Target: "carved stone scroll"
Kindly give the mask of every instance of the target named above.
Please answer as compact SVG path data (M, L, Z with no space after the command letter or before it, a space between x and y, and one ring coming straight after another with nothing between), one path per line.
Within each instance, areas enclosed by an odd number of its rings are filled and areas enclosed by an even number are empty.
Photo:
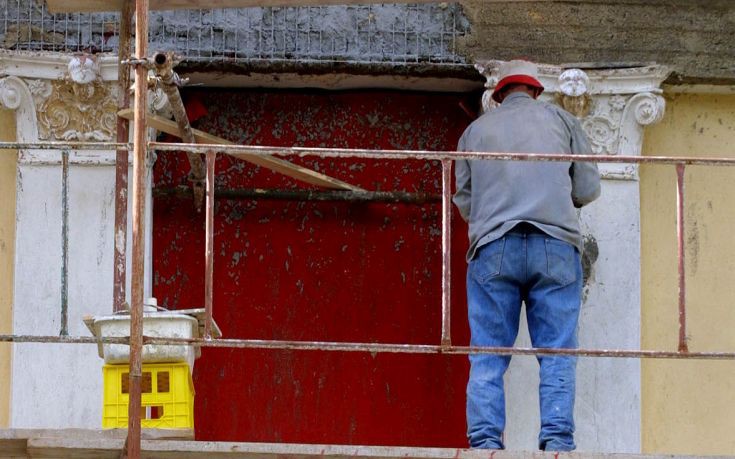
M30 86L22 79L15 76L10 76L0 79L0 107L16 111L16 140L19 142L33 142L38 140L37 120L34 102L34 95Z

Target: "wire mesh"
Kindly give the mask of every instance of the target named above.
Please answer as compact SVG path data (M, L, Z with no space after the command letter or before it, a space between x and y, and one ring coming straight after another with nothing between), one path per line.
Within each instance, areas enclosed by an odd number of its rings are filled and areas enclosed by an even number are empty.
M282 7L151 11L149 26L150 48L159 51L174 51L187 58L211 60L298 60L403 63L464 63L457 51L457 40L468 31L469 25L458 3ZM12 50L100 53L116 51L119 41L119 13L79 13L49 14L43 0L0 0L0 5L4 4L0 34L0 47Z

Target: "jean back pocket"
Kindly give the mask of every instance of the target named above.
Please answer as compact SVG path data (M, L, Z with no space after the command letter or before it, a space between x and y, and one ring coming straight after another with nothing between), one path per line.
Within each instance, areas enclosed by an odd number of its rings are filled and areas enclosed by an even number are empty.
M477 282L482 284L499 275L501 271L502 262L505 243L505 237L493 241L481 247L469 265L469 270L471 275Z
M566 242L552 238L546 238L545 243L547 259L547 270L548 276L558 283L561 286L565 286L575 281L577 276L576 264L578 263L578 258L576 255L576 248L572 245Z

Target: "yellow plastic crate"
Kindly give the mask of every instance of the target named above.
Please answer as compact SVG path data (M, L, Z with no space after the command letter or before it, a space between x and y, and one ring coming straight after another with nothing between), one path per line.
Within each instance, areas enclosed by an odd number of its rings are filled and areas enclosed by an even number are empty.
M194 428L193 406L195 393L188 363L142 364L141 424L143 428ZM103 399L103 415L102 424L103 428L128 428L129 382L129 365L103 365L104 392Z

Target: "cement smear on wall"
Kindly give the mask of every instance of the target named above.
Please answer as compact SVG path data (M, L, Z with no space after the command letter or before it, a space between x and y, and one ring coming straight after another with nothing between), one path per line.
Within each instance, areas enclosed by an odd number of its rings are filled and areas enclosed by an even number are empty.
M370 5L209 9L162 11L151 11L149 23L149 43L152 51L174 51L189 59L237 59L279 61L292 61L296 60L399 63L459 63L463 60L456 52L457 39L466 32L469 26L458 3L437 3L433 4L390 4ZM7 6L4 21L0 22L0 47L17 50L77 52L116 52L119 42L119 13L69 14L49 14L41 0L19 0Z

